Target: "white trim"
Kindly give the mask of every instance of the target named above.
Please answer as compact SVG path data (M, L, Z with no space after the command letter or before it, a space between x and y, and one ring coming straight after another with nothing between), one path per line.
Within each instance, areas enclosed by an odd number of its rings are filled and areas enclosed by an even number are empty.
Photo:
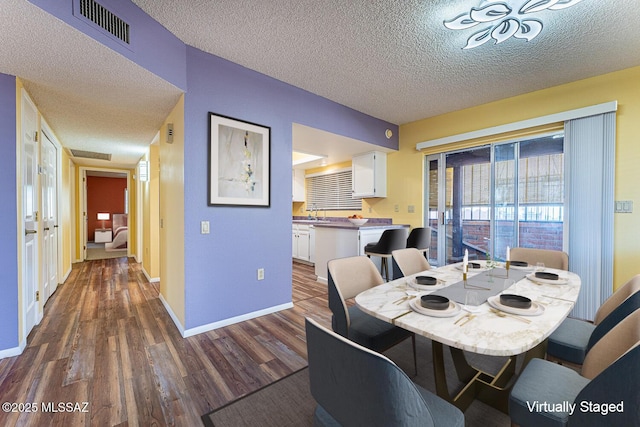
M185 333L183 325L180 322L176 315L173 311L168 303L164 298L162 294L160 292L159 297L159 298L167 312L173 321L175 325L178 329L180 333L183 338L185 337Z
M489 136L520 130L569 120L617 111L617 100L609 102L577 109L561 112L539 117L511 123L478 130L422 142L416 144L416 150L420 150L431 147Z
M143 265L141 268L143 273L147 280L147 281L151 283L160 282L160 278L158 277L152 278L147 272L144 267Z
M24 350L26 346L26 339L20 343L18 347L9 348L4 350L0 350L0 360L5 358L18 356L21 355Z
M72 267L70 266L67 272L64 274L63 275L60 282L59 281L59 285L62 284L64 284L70 275L72 271Z
M186 330L182 336L185 338L202 333L204 333L219 328L255 318L287 309L293 308L293 302L279 305L256 311L242 315L211 323Z

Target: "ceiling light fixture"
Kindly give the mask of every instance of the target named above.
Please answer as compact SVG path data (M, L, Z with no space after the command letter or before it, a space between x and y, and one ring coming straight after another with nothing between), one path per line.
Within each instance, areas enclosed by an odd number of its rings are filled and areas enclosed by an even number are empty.
M526 0L520 9L510 7L506 2L482 2L487 4L476 7L472 7L470 11L459 15L451 20L442 22L445 27L452 30L465 30L480 25L488 24L488 26L470 36L467 41L467 45L462 49L471 49L482 45L490 40L494 40L494 44L498 44L512 37L530 41L540 34L543 28L543 23L540 19L528 18L528 15L545 10L557 11L573 6L583 0Z

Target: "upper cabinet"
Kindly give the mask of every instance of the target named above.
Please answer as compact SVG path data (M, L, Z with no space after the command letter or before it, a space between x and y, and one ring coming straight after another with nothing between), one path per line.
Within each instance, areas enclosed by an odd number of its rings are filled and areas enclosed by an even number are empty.
M292 193L293 191L292 200L294 202L305 202L305 171L300 169L293 169L292 172L293 181L292 184Z
M386 153L372 151L352 157L352 187L353 197L358 198L381 197L386 197L387 193L386 174Z

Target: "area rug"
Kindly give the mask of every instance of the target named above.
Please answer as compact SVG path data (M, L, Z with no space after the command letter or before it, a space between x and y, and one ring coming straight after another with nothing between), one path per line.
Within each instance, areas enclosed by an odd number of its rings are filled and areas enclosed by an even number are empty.
M113 251L115 250L107 251L104 247L104 245L99 246L97 245L89 245L87 248L87 260L92 260L107 259L125 257L127 256L127 249L119 250Z
M205 426L213 426L217 427L230 426L236 427L243 426L308 426L313 425L313 415L316 404L309 390L309 383L308 370L306 367L244 397L230 403L208 414L201 416Z
M308 370L304 368L250 394L202 416L205 425L218 427L229 426L313 426L313 414L316 404L309 390ZM422 337L416 337L418 364L418 376L413 376L413 361L410 339L383 353L404 370L414 382L435 393L435 384L433 376L431 341ZM510 420L507 415L479 401L475 401L465 412L465 424L470 427L481 426L505 427L510 426ZM506 358L485 357L473 354L466 354L470 362L488 372L496 372ZM458 380L448 351L445 351L445 364L450 391L458 390L462 385Z

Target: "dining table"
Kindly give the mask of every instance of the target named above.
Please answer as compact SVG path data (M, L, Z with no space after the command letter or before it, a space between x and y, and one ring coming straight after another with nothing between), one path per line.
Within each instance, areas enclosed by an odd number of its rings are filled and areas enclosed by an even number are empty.
M577 300L581 285L580 277L576 273L535 266L507 266L504 262L478 261L469 265L468 273L464 275L462 263L450 264L393 280L366 290L355 297L355 303L365 313L432 340L432 349L436 394L464 411L476 398L508 414L508 397L515 378L531 358L545 358L547 338L571 312ZM497 373L486 372L471 365L467 360L465 351L490 356L507 356L506 361ZM445 373L444 346L449 348L458 378L464 385L460 391L450 395ZM525 297L532 301L529 308L520 308L502 304L501 294ZM449 300L446 309L432 309L424 307L423 300L424 295L438 295ZM516 357L523 357L520 368L516 373Z

